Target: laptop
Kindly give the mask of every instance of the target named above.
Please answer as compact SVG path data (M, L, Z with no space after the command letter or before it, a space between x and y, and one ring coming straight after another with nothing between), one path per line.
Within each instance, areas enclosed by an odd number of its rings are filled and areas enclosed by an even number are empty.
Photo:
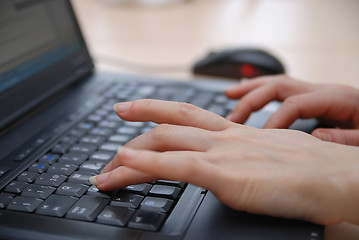
M97 174L115 155L117 147L156 126L153 122L127 122L118 118L112 109L113 103L144 98L189 102L225 117L237 103L223 96L223 89L233 83L221 80L211 81L197 79L189 82L153 78L145 76L131 76L96 72L77 22L69 0L0 0L0 9L0 239L50 239L54 240L97 239L275 239L323 240L323 226L302 221L277 218L236 211L227 207L217 200L211 192L191 184L163 179L152 182L128 186L111 192L102 192L88 182L89 177ZM277 103L270 103L267 107L253 114L246 125L261 127L273 110L277 108ZM295 122L292 128L308 131L314 127L315 122L304 120Z

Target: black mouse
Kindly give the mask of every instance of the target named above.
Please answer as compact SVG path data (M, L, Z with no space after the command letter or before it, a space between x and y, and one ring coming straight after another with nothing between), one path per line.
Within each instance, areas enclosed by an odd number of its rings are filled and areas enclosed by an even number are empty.
M236 49L231 49L217 52L213 52L204 58L195 63L193 67L193 73L197 74L239 79L244 78L252 78L265 75L270 75L281 74L285 72L283 64L274 56L266 51L254 48L240 48Z

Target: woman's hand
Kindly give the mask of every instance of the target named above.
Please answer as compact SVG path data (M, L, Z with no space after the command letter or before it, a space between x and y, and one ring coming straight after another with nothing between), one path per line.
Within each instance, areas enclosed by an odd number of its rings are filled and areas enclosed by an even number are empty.
M294 80L284 75L276 76L263 77L242 82L225 90L226 95L230 98L240 100L235 108L227 118L233 122L244 123L248 118L251 113L263 107L272 100L277 100L283 102L280 108L267 121L264 128L288 128L297 118L319 118L322 123L331 127L349 128L347 129L317 129L311 134L323 140L341 143L349 145L359 145L359 90L344 85L324 84L315 84Z
M129 121L153 121L161 124L152 130L134 139L120 149L115 158L104 168L103 173L90 179L101 190L110 190L132 184L160 179L176 180L191 183L212 191L219 200L234 209L289 218L297 218L323 224L332 224L344 221L359 223L359 195L357 189L359 178L359 149L354 147L324 142L310 135L295 130L258 129L234 123L215 114L185 103L180 103L150 100L140 100L115 105L116 112L122 118Z

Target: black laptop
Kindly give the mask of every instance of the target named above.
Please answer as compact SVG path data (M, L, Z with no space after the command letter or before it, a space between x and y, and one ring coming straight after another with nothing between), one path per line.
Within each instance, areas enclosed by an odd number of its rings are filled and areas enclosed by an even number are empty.
M63 0L0 0L0 235L0 239L50 239L54 240L79 239L249 239L283 239L318 240L323 238L323 227L305 222L251 214L233 210L223 205L207 190L186 183L162 179L157 181L128 186L111 192L101 192L88 181L89 177L97 174L115 155L117 147L156 126L153 122L127 122L118 118L112 109L113 103L144 98L189 102L225 117L237 102L228 100L223 94L223 88L233 83L222 81L206 81L198 80L189 82L164 80L145 77L96 73L69 1ZM276 103L271 103L268 107L252 115L247 124L258 127L262 126ZM309 131L315 124L311 121L298 121L291 127Z

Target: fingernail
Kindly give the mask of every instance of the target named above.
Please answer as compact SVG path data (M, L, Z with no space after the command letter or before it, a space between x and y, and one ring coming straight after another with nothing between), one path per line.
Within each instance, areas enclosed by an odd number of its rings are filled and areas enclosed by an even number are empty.
M332 141L332 139L331 135L326 132L318 131L317 130L316 134L319 139L326 141Z
M107 173L103 173L95 176L90 177L89 180L90 183L96 185L101 184L106 181L110 173L108 171Z
M96 176L92 176L89 178L89 182L94 185L98 184L97 183L96 180Z
M117 103L113 105L113 108L115 112L120 112L120 113L128 111L129 108L131 104L130 102L120 102L122 103Z

